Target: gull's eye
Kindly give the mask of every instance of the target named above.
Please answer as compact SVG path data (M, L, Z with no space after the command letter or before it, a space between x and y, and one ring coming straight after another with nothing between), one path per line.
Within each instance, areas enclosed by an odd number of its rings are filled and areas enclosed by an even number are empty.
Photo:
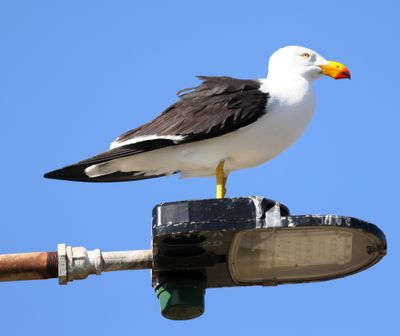
M310 58L312 56L308 53L304 53L300 55L302 57L306 59Z

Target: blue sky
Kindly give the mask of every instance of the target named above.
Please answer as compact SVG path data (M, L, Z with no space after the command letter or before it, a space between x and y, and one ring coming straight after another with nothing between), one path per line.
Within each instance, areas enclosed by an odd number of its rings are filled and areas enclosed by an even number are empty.
M0 253L54 251L58 242L106 251L149 248L150 242L151 207L160 202L214 197L214 180L209 178L180 180L176 177L117 184L86 184L42 179L44 172L81 160L104 150L117 135L151 119L176 99L175 91L197 84L194 75L226 75L242 78L260 78L265 76L268 56L275 50L285 45L298 44L314 49L325 57L345 63L352 72L352 81L323 78L316 83L317 112L309 128L295 145L267 164L231 174L228 186L228 196L260 195L281 201L295 214L337 214L354 216L377 224L388 237L389 253L380 263L365 272L339 280L314 284L208 290L206 297L206 313L199 319L183 322L163 320L147 271L115 272L59 287L55 280L11 283L0 283L1 334L5 335L136 334L213 335L220 331L232 335L256 333L280 335L372 335L379 332L391 335L398 329L399 275L399 225L397 216L399 181L398 98L400 9L397 1L338 1L325 3L320 1L141 1L4 1L0 1L0 95L2 159Z

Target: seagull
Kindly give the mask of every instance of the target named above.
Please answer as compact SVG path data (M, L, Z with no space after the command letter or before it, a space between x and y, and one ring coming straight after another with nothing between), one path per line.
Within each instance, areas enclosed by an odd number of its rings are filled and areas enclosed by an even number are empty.
M313 91L313 81L324 75L337 79L350 78L350 73L346 66L338 62L327 60L313 50L298 46L286 46L273 53L269 60L267 77L263 79L248 80L225 77L197 76L202 82L196 87L182 90L177 93L180 100L170 106L152 121L124 133L111 143L109 150L85 160L45 174L45 178L89 182L111 182L140 180L179 173L183 177L216 176L216 198L224 198L226 193L226 183L229 174L236 170L256 166L268 161L286 149L297 140L311 120L315 109L315 97Z

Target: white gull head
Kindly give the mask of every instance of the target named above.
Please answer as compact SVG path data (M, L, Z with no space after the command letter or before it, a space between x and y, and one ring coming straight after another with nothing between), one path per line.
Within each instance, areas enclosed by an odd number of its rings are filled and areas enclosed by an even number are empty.
M284 77L300 76L308 80L313 80L318 78L322 75L327 75L336 79L345 78L349 78L350 74L347 69L343 64L327 60L316 52L308 48L297 46L289 46L279 49L273 53L269 61L269 66L268 79L278 79Z

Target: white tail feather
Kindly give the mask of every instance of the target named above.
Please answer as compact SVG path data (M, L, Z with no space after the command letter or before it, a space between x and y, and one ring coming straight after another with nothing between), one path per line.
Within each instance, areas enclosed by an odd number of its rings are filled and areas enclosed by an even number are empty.
M113 167L113 166L112 162L106 162L99 164L90 166L85 169L85 173L88 177L93 178L113 173L117 171L119 171Z

